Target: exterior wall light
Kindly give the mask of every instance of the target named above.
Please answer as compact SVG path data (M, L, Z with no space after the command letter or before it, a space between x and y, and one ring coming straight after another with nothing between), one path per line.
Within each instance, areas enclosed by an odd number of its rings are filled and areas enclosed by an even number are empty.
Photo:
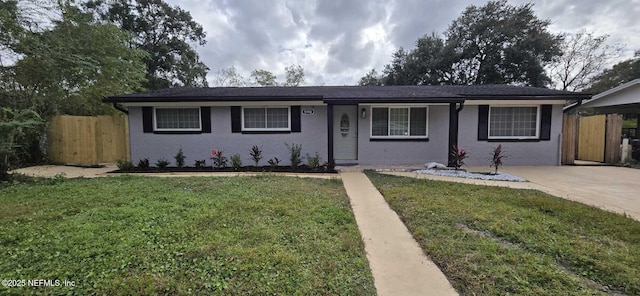
M367 114L366 113L366 108L362 108L361 111L361 118L366 119Z

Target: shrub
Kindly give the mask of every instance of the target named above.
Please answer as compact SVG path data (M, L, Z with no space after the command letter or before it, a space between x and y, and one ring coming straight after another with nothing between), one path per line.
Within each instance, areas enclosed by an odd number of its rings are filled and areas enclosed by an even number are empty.
M310 156L308 153L306 156L307 162L310 168L315 169L317 169L322 166L322 160L318 153L316 152L314 156Z
M185 162L185 158L186 158L182 150L182 148L180 148L176 155L174 157L176 162L176 166L180 168L184 166Z
M156 166L161 169L165 169L170 163L169 161L163 158L159 158L155 163Z
M230 159L231 159L231 164L233 168L237 169L241 167L242 166L242 162L241 158L239 154L236 154L232 155Z
M454 160L454 164L455 170L459 170L461 167L465 165L464 163L464 159L468 158L467 151L463 149L456 145L454 145L451 150L451 154Z
M302 161L301 156L301 149L302 145L293 143L290 146L288 143L284 143L288 149L290 153L290 157L291 167L293 168L297 168L295 167L299 166Z
M223 151L221 150L217 150L212 158L211 158L213 162L213 166L216 168L225 168L227 165L227 159L224 155L223 157Z
M494 174L498 173L499 166L503 165L502 159L506 157L503 152L501 145L500 143L493 151L492 154L491 164L490 167L494 167L495 169Z
M139 160L137 166L138 168L145 169L149 168L149 162L148 158L144 158Z
M273 169L273 167L277 167L279 165L280 161L277 157L272 158L274 159L270 159L269 158L268 163Z
M21 158L17 150L20 147L25 148L31 145L28 143L38 138L39 131L43 127L44 123L40 116L34 111L29 109L12 109L2 107L0 110L0 180L11 180L10 176L8 172L13 166L19 163Z
M255 163L255 167L259 165L259 161L263 158L262 153L262 147L260 146L254 145L250 150L250 154L252 158Z
M195 160L194 164L195 168L199 168L198 169L202 168L206 166L206 160Z
M116 163L117 166L120 171L131 171L134 167L133 163L129 161L125 160L118 160Z

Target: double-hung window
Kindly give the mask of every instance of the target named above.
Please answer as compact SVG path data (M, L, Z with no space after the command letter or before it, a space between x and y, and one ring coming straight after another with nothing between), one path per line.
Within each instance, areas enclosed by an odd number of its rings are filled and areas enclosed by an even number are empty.
M242 114L242 131L291 131L291 113L289 107L244 107Z
M414 138L427 138L428 134L428 107L371 107L371 138L387 138L391 139L396 138L401 139L405 138L409 139Z
M201 110L197 106L196 108L155 108L154 125L154 131L202 131Z
M535 139L539 137L539 117L540 119L539 107L535 106L517 107L497 107L491 106L489 109L489 139Z

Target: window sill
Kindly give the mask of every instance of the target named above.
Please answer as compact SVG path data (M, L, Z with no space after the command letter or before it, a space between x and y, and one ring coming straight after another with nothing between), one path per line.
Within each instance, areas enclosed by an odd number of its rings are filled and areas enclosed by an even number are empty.
M428 142L430 138L370 138L369 141L372 142Z
M204 132L200 131L179 131L175 130L177 131L153 131L154 134L201 134Z
M241 131L242 134L289 134L292 132L290 131L277 131L269 130L266 130L262 131Z
M504 139L489 139L485 141L490 142L539 142L542 140L535 138L537 139L512 139L506 138Z

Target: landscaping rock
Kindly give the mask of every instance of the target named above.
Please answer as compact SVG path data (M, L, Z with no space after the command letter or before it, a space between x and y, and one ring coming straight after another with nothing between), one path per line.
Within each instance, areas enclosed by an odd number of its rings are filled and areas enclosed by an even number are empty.
M465 178L486 180L497 181L525 182L527 182L527 180L523 178L513 175L507 173L499 172L497 174L485 173L471 172L450 170L434 169L426 169L424 170L418 170L414 171L415 173L424 174L436 175L440 176L455 177Z
M449 168L443 164L435 162L428 162L430 163L426 163L425 166L428 169L443 170L447 170L451 168Z

